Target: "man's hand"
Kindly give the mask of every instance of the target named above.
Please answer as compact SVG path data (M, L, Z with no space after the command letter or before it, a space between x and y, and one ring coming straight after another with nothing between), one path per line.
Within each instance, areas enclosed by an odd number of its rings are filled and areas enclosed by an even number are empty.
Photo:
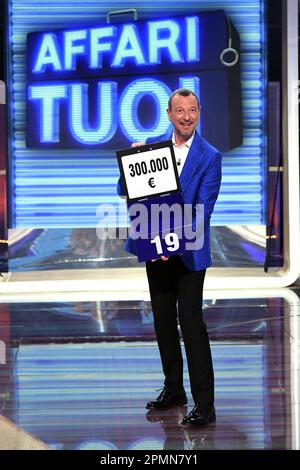
M147 144L144 142L135 142L131 144L131 146L132 148L142 146Z
M167 261L168 261L169 257L163 256L159 257L162 259L160 260ZM153 259L150 261L154 262L158 260L157 259Z

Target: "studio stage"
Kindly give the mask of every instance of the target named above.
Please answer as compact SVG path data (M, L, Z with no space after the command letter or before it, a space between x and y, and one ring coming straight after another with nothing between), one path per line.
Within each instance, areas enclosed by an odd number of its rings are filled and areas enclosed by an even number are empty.
M146 402L157 395L163 383L158 350L155 340L150 302L142 299L116 300L117 296L107 297L95 292L20 294L9 300L10 295L4 294L0 308L2 349L0 374L0 406L1 414L37 440L52 449L157 450L202 449L299 449L299 335L300 289L284 289L205 291L204 314L210 335L215 369L217 423L203 428L186 428L179 424L184 414L193 407L187 374L185 384L189 400L188 407L176 407L167 411L155 412L144 409ZM10 448L17 448L16 442L10 442Z

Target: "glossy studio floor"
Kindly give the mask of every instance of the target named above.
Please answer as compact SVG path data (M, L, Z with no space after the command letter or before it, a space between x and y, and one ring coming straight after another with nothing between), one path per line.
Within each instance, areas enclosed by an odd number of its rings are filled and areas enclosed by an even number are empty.
M189 400L188 407L175 407L167 411L155 412L144 409L146 402L158 395L163 383L158 349L155 340L150 302L142 300L102 300L95 293L79 299L68 294L67 300L44 295L42 302L28 296L4 301L0 304L0 411L3 416L52 449L152 450L175 449L299 449L299 372L300 288L262 291L231 291L225 294L205 292L204 313L210 336L215 372L217 423L203 428L186 428L179 424L183 415L193 406L187 374L185 384Z

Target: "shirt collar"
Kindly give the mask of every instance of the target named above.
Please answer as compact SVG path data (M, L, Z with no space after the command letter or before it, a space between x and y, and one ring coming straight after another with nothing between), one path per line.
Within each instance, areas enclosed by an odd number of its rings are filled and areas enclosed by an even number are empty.
M190 148L195 135L195 130L193 133L190 139L180 146L177 144L176 144L174 135L174 131L173 130L172 137L172 141L173 145L177 147L178 148L180 148L185 147Z

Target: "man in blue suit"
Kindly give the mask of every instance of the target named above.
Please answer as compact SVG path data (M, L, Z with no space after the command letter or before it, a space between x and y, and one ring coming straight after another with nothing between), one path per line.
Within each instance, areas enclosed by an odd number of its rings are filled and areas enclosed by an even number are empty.
M146 269L148 280L156 334L165 378L163 390L156 399L147 403L146 409L165 409L173 406L188 403L183 384L183 362L177 323L177 313L186 352L192 394L195 405L189 414L181 422L185 425L205 425L216 421L214 402L214 375L209 340L205 323L202 316L203 286L206 270L211 264L210 239L210 218L219 192L221 180L221 154L207 142L195 131L200 117L200 104L197 96L189 89L182 88L175 91L169 99L167 113L174 128L171 135L167 134L155 139L149 139L147 143L172 139L173 143L184 204L204 204L204 243L201 249L187 251L181 255L176 255L146 262ZM124 249L135 254L134 240L129 238ZM118 194L125 195L119 179Z

